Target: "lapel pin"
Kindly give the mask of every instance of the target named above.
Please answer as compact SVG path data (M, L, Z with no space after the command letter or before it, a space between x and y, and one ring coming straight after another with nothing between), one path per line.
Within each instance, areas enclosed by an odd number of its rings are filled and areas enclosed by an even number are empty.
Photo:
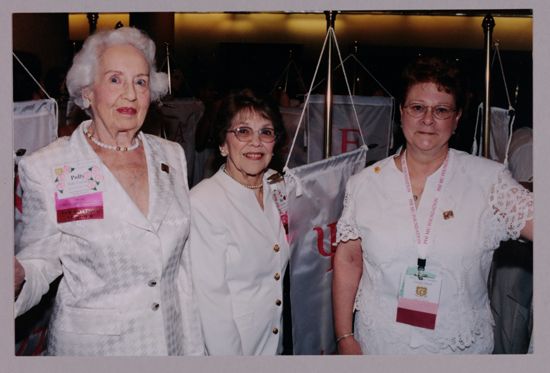
M161 169L163 172L170 173L170 170L168 165L164 163L161 163Z
M454 217L454 214L452 210L448 210L443 212L443 216L444 220L446 220L450 219Z

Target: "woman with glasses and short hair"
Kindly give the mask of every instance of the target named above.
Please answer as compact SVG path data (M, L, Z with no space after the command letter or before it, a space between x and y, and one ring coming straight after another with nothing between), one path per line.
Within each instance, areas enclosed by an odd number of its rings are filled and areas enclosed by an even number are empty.
M334 261L333 300L336 340L340 354L374 354L491 353L493 349L493 322L488 298L487 281L493 253L500 241L521 236L531 240L533 228L533 195L515 181L504 165L449 148L448 142L457 127L464 105L464 94L460 74L456 66L436 58L419 58L406 68L404 75L404 94L400 109L403 134L406 140L405 149L398 154L375 163L350 179L347 186L343 212L337 226L338 246Z
M283 298L282 284L289 257L289 250L280 211L273 196L274 186L268 183L268 178L277 173L269 167L274 155L280 151L286 139L282 118L277 107L268 99L261 98L248 89L230 94L222 100L214 125L214 131L221 156L226 160L216 173L193 188L191 192L191 213L192 217L190 246L192 271L207 350L209 355L275 355L282 352L282 320Z

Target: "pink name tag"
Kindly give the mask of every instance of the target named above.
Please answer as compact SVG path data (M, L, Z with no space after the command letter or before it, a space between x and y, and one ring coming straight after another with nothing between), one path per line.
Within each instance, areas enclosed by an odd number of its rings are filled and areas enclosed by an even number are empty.
M441 286L441 281L435 273L426 271L422 272L424 276L420 279L417 275L417 267L409 267L404 277L402 282L398 299L396 321L418 327L430 329L435 329L436 319L439 302Z
M93 219L103 219L103 203L102 192L97 192L95 193L63 199L58 199L56 192L55 201L57 216L57 223L63 223L73 221Z

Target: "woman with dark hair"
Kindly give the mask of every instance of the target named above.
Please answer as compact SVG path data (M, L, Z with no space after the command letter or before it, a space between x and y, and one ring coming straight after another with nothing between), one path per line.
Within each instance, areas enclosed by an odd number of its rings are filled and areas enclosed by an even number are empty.
M491 353L493 349L493 323L488 297L487 280L493 254L500 241L521 236L531 240L533 229L533 195L515 181L504 165L449 148L448 142L457 127L463 111L464 95L460 73L456 66L436 58L419 58L406 68L404 75L404 91L400 111L406 146L400 153L375 163L350 179L347 185L343 212L337 226L337 250L334 263L333 300L336 340L340 354L378 354Z
M269 177L277 173L269 167L275 153L279 152L286 138L281 116L277 107L267 98L261 98L251 91L246 90L230 94L222 100L214 125L217 143L221 156L226 160L216 174L200 183L191 190L191 209L192 217L190 241L192 272L207 351L211 355L274 355L282 352L282 317L283 299L282 284L289 257L289 251L283 222L286 218L280 190L268 182Z

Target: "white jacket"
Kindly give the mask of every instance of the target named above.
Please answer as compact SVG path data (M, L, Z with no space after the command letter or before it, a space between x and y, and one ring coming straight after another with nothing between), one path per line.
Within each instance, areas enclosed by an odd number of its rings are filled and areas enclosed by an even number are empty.
M203 181L191 190L192 219L190 240L192 271L207 350L210 355L274 355L282 351L282 284L289 257L289 249L278 211L265 179L274 171L269 171L264 177L264 210L259 206L253 191L244 187L220 170L210 178Z
M47 291L50 282L62 274L49 327L47 353L54 355L203 355L204 346L191 282L188 251L183 249L189 233L189 205L185 157L182 148L177 144L149 135L144 136L143 144L147 162L149 182L149 214L144 216L88 143L80 125L70 138L65 137L21 160L19 170L23 194L23 227L16 254L26 271L26 282L15 304L16 315L22 314L39 302L42 295ZM61 223L57 222L54 196L56 192L53 169L61 165L71 165L81 161L97 162L103 175L103 219L80 220Z

